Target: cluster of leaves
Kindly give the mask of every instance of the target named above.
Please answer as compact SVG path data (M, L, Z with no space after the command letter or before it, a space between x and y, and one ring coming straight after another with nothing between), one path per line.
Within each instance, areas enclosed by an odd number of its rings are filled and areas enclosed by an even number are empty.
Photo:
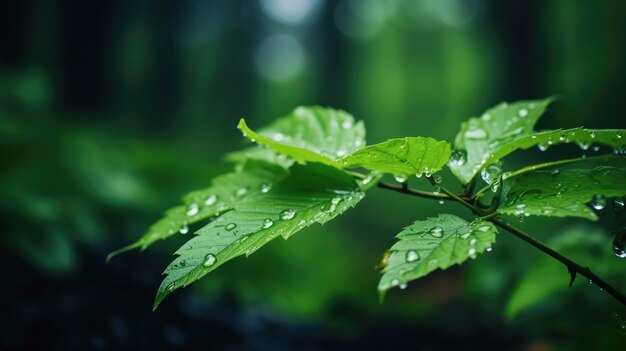
M230 154L228 158L238 164L234 172L215 178L211 186L185 195L182 205L172 208L135 243L113 254L136 248L144 249L157 241L188 232L190 224L202 221L209 222L175 252L177 256L165 271L166 276L158 290L154 308L172 291L190 284L235 257L250 254L278 236L286 238L315 223L323 224L354 206L364 198L365 192L377 185L384 174L394 175L398 181L406 181L407 177L430 178L435 186L434 194L439 193L441 176L435 174L447 166L464 187L464 197L475 205L490 209L492 215L539 216L574 216L595 220L597 215L587 206L592 201L595 208L602 207L607 197L626 196L626 169L623 158L624 144L623 130L591 130L582 128L536 132L533 127L553 99L523 101L510 104L503 103L463 123L452 148L448 142L425 137L398 138L367 146L365 140L365 126L346 112L323 107L300 107L267 127L254 131L242 119L238 126L244 136L259 146ZM437 269L444 269L463 262L489 250L496 238L497 229L491 222L478 218L467 220L451 214L442 214L437 217L419 220L405 228L397 236L398 241L383 255L382 275L378 288L381 297L391 288L400 287ZM503 174L500 167L501 159L516 150L538 146L543 150L558 143L576 143L584 150L595 142L611 147L616 155L606 155L600 158L581 158L536 165ZM478 174L488 183L484 189L472 194ZM480 203L489 188L495 192L491 206Z

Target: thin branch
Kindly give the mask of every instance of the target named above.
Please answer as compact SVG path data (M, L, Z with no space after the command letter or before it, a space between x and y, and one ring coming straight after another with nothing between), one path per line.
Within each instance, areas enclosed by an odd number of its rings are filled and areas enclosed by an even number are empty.
M587 267L584 267L574 262L550 248L541 242L519 229L514 227L498 218L492 218L489 221L506 230L535 247L541 251L551 256L562 263L566 266L571 276L570 287L577 273L585 277L619 301L626 305L626 297L612 286L606 282L594 273Z
M442 186L441 189L444 194L434 194L411 189L408 187L400 187L379 181L378 187L414 196L432 198L446 199L458 202L466 207L483 219L491 222L503 229L504 229L548 255L554 258L566 266L570 275L570 287L578 274L580 274L588 279L617 300L626 305L626 297L612 286L594 273L587 267L583 267L557 252L528 234L497 217L497 212L490 213L472 204L470 199L465 195L461 196L457 195ZM436 184L433 179L428 178L432 185Z

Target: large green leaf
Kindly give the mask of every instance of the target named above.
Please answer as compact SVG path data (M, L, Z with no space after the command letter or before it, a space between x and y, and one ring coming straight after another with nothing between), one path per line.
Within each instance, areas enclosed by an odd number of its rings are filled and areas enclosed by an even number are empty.
M364 194L351 176L336 168L317 163L309 163L305 165L295 165L291 167L289 176L267 193L254 197L249 200L233 204L233 209L198 231L196 236L176 251L177 257L165 270L166 277L159 288L155 302L155 308L172 291L195 281L231 259L244 254L248 255L279 235L287 238L302 229L314 223L324 223L339 215L362 199Z
M365 147L344 158L343 163L344 167L361 167L372 170L399 175L419 175L433 173L437 172L445 165L449 158L451 152L449 144L444 141L439 141L432 138L418 137L405 137L407 138L392 139L385 142Z
M487 111L480 117L474 117L463 123L460 130L455 139L455 150L449 164L450 169L455 176L464 183L468 183L486 164L487 160L504 145L522 136L531 134L536 122L554 98L548 98L543 100L522 101L509 104L502 103Z
M578 164L572 168L565 168L543 169L527 172L505 179L502 191L502 199L498 210L500 213L521 216L537 215L562 217L573 216L596 220L598 216L585 204L592 202L593 207L599 209L603 208L607 197L620 196L626 195L626 167L623 157L615 157L612 166L596 166L592 163L586 164Z
M615 264L616 258L607 245L606 234L600 230L586 226L577 226L560 232L548 242L549 246L576 262L585 266L589 265L594 272L604 277L623 275L626 271L625 265ZM559 293L568 294L570 276L566 266L549 256L543 256L532 264L515 287L506 307L506 313L509 317L513 317L521 312L539 304L549 298ZM580 283L573 286L589 285L583 276Z
M319 107L297 107L291 114L278 120L270 125L256 132L249 128L243 119L240 120L238 127L248 138L260 145L266 146L299 162L317 162L334 165L338 165L337 160L357 150L365 145L365 127L361 121L355 123L354 117L344 111Z
M387 265L384 269L378 288L381 298L391 288L398 286L402 287L410 281L420 278L437 269L445 269L453 265L461 263L470 258L475 258L477 254L486 250L495 242L496 228L489 222L477 220L470 223L457 216L449 214L440 214L439 216L416 222L406 228L396 236L400 240L390 248L391 253L387 260Z
M168 210L163 218L153 224L139 240L110 254L109 259L120 253L137 248L143 250L157 241L166 239L178 233L185 234L189 231L188 225L216 216L233 208L234 204L246 201L266 192L287 175L287 171L282 167L262 161L251 160L246 162L241 170L214 178L210 187L192 192L183 197L183 204Z

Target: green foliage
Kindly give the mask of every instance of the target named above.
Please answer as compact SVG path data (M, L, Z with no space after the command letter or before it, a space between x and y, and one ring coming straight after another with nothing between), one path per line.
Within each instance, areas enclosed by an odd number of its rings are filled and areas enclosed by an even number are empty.
M290 167L290 175L272 189L265 192L261 191L257 196L243 196L239 201L232 203L232 210L225 213L198 231L196 236L175 252L179 255L165 270L166 277L160 286L155 303L155 309L165 296L177 288L190 284L231 259L244 254L249 255L274 238L281 236L286 239L302 229L315 223L322 224L341 214L361 200L364 195L352 177L341 171L322 164L310 163L305 166L297 165Z
M488 110L480 117L473 117L463 123L455 139L455 148L458 153L449 166L453 174L464 184L468 183L481 169L485 167L492 154L496 153L505 145L521 137L531 134L536 123L554 98L548 98L543 100L522 101L509 104L502 103Z
M277 152L288 156L299 162L317 162L334 165L338 163L339 159L357 150L365 144L365 127L361 121L355 123L354 117L343 111L318 107L298 107L288 116L280 119L256 133L248 127L243 119L240 120L238 127L249 139L263 146L269 147Z
M379 293L383 296L388 289L395 287L405 287L408 282L424 276L437 269L444 269L472 258L488 249L495 242L497 231L493 224L479 220L469 223L460 217L449 214L442 214L437 217L415 222L407 227L395 237L400 240L390 248L391 254L385 258L383 275L378 286Z
M623 163L624 141L622 130L590 130L581 128L538 132L533 131L534 125L554 98L511 103L503 103L489 110L479 118L472 118L462 125L453 152L447 142L425 137L406 137L366 146L364 125L345 112L317 107L298 107L291 114L256 132L249 128L242 118L238 126L246 137L260 146L231 153L226 158L236 164L235 171L214 179L211 187L190 193L183 198L183 204L170 210L139 241L115 253L134 248L145 249L156 241L187 232L189 223L209 222L176 252L177 257L167 268L156 298L155 309L171 291L190 284L237 256L249 255L279 235L285 238L314 223L325 223L357 204L367 191L377 186L413 195L459 202L481 216L470 223L451 213L416 221L397 235L398 240L384 256L382 274L378 288L381 299L390 288L400 287L433 271L461 263L489 249L496 239L495 224L530 242L536 240L502 221L499 216L509 214L520 216L575 216L594 220L598 217L587 205L591 200L595 209L605 206L606 197L626 195L626 168ZM557 143L575 143L585 150L594 142L610 146L618 156L610 156L558 161L540 165L533 165L502 175L500 159L514 151L538 145L542 150ZM468 186L458 195L444 188L439 175L433 176L447 163L454 175L464 184L472 183L483 168L495 192L491 206L481 202L488 187L473 194L473 186ZM393 174L405 180L410 174L431 181L433 192L409 189L408 183L398 186L382 182L383 174ZM513 311L528 305L527 301L514 303ZM364 169L371 173L360 173L355 170Z
M223 213L232 210L236 205L265 193L286 176L287 172L281 167L261 161L248 161L241 170L216 177L213 181L213 185L207 188L191 192L183 197L183 205L177 206L166 211L165 216L150 227L147 233L142 236L138 241L109 255L109 259L120 253L137 248L144 250L158 240L166 239L178 233L185 234L189 231L189 225L196 223L209 218L218 216Z
M346 157L343 161L344 167L362 167L367 169L403 176L416 175L420 177L424 174L428 175L437 172L445 165L449 158L451 152L449 144L444 141L438 141L432 138L417 137L392 139L385 142L365 147Z
M536 170L520 174L504 180L502 195L502 201L498 210L500 213L521 216L550 216L563 217L572 216L586 218L592 220L597 220L597 215L586 204L592 202L592 206L597 209L603 209L606 205L606 197L626 196L626 166L622 157L618 157L613 161L620 166L598 166L590 163L578 165L573 168L557 168Z

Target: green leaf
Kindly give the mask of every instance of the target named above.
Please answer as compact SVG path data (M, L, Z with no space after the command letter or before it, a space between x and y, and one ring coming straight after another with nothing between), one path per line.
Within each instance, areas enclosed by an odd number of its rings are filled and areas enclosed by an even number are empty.
M512 317L534 306L559 293L567 294L569 288L570 276L566 266L549 256L541 256L526 272L514 288L506 308L506 315ZM625 273L623 265L615 265L616 258L611 251L607 242L606 234L596 228L591 228L587 226L577 226L558 233L548 243L550 247L576 262L585 266L590 265L594 272L604 277L621 275ZM587 286L588 284L584 277L580 277L582 282L573 286Z
M168 210L163 218L153 224L143 236L136 242L112 253L107 258L108 260L121 253L137 248L144 250L157 241L166 239L178 233L185 233L189 230L188 225L219 215L233 208L234 204L253 198L263 193L281 180L287 175L287 171L281 167L265 162L252 160L247 162L240 171L230 173L214 178L210 187L192 192L183 197L183 204Z
M449 214L440 214L439 216L422 221L417 221L406 228L396 236L400 240L390 248L391 254L388 258L387 265L383 270L383 274L378 286L379 293L382 299L387 290L397 286L402 286L412 280L420 278L437 269L445 269L453 265L461 263L488 249L495 241L496 228L489 222L477 220L470 223L457 216Z
M453 174L466 185L484 166L490 155L495 153L504 145L518 138L532 133L535 123L545 111L554 98L548 98L543 100L522 101L509 104L504 102L487 111L480 117L474 117L463 123L460 130L455 139L455 149L449 166Z
M544 131L520 137L510 142L500 145L498 149L491 154L485 161L481 163L480 169L490 164L519 149L527 149L535 146L539 146L540 150L545 151L552 145L567 143L575 143L583 150L587 150L592 144L597 143L613 147L615 155L623 153L624 147L626 140L623 136L624 130L615 129L611 130L593 130L580 127L566 130L560 130Z
M250 160L264 161L281 166L286 169L293 165L294 161L281 154L277 153L269 148L257 147L249 147L244 149L228 153L224 156L226 161L235 164L237 168L243 167Z
M439 141L432 138L418 137L408 137L404 138L392 139L382 143L367 146L344 158L343 163L344 167L361 167L371 170L400 175L419 175L433 173L437 172L445 165L449 158L451 151L449 144L444 141Z
M365 145L365 127L361 121L355 123L354 117L344 111L319 107L298 107L289 115L256 132L250 129L242 118L237 126L248 138L260 145L266 146L299 162L318 162L331 165L339 166L337 160L357 150Z
M244 254L249 255L274 238L282 236L286 239L298 231L314 223L324 223L336 217L360 201L364 195L352 177L343 171L318 163L309 163L305 165L295 165L291 167L289 176L267 193L233 204L233 209L198 231L196 236L176 251L177 257L165 270L166 277L159 288L155 302L155 308L173 290L190 284L233 258Z
M615 157L614 162L620 166L595 166L590 162L586 164L578 164L572 168L564 168L544 169L527 172L505 179L502 191L502 198L498 212L518 216L528 216L533 215L562 217L575 216L597 221L597 215L586 204L597 198L594 206L605 207L601 202L606 202L606 197L621 196L626 195L626 166L622 157Z

